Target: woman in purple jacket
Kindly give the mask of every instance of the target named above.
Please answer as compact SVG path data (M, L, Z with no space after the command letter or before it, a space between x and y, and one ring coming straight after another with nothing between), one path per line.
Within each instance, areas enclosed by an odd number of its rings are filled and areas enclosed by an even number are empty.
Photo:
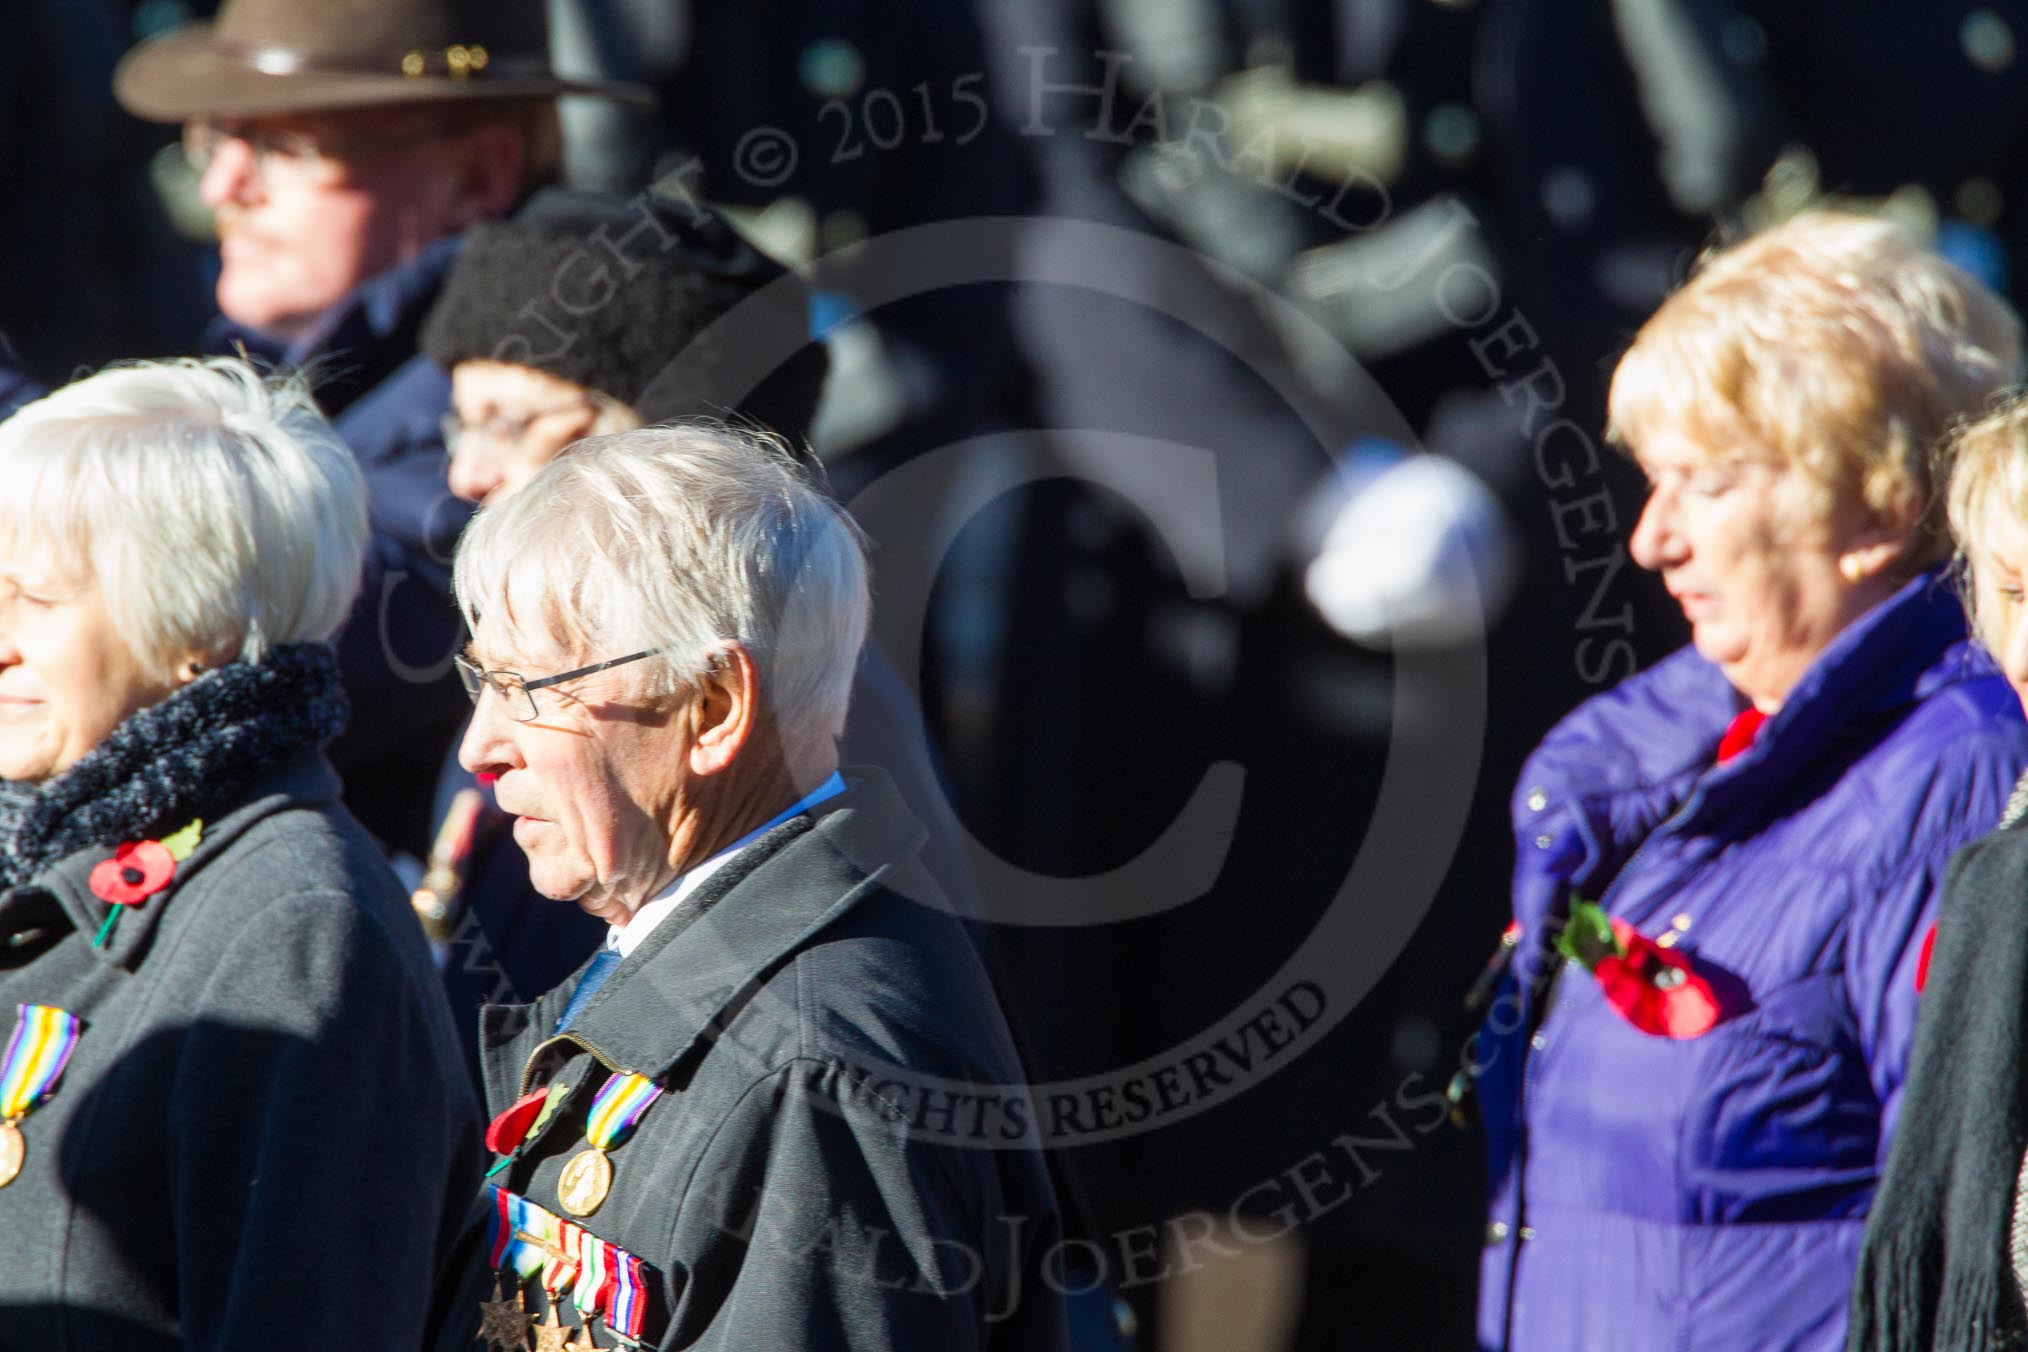
M2019 325L2001 300L1885 222L1836 212L1799 217L1715 257L1644 326L1613 377L1611 430L1646 473L1651 495L1629 542L1635 562L1657 572L1692 624L1694 645L1580 706L1529 759L1513 805L1518 853L1511 965L1473 1053L1489 1140L1492 1196L1479 1304L1481 1347L1547 1352L1840 1347L1862 1229L1894 1126L1915 1017L1917 956L1951 852L1993 828L2028 757L2028 727L2006 683L1966 641L1961 608L1933 570L1949 549L1936 524L1928 457L1951 420L1980 410L2019 366Z

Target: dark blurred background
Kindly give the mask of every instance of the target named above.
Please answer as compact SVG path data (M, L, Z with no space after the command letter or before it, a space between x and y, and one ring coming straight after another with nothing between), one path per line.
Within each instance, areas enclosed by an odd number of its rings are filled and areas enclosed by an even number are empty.
M1036 1081L1098 1073L1157 1053L1240 1007L1331 906L1358 850L1404 711L1443 720L1446 689L1398 689L1402 649L1485 672L1489 700L1459 845L1411 943L1368 997L1320 1045L1229 1104L1129 1142L1064 1148L1055 1162L1151 1347L1295 1349L1468 1346L1481 1213L1477 1141L1449 1125L1374 1159L1378 1172L1274 1244L1234 1236L1232 1220L1288 1202L1286 1173L1411 1085L1442 1088L1471 1025L1459 1002L1507 919L1508 797L1521 757L1564 710L1682 642L1680 619L1620 548L1641 502L1637 478L1604 444L1604 393L1617 352L1707 243L1826 194L1881 199L2021 304L2024 3L1788 0L553 0L559 65L655 86L660 109L566 108L573 180L627 190L680 182L818 281L835 371L815 439L840 496L862 504L880 578L879 635L918 696L960 820L997 864L978 870L987 916L1019 917L1024 874L1087 881L1095 915L1140 904L1148 855L1218 762L1245 776L1187 829L1218 837L1223 863L1195 898L1121 923L984 927ZM0 326L16 364L48 385L118 357L193 352L209 314L213 253L173 133L125 118L108 92L113 62L134 40L208 11L181 0L8 0L0 79ZM911 226L993 220L961 237L979 279L907 297L912 255L869 246ZM1118 1237L1204 1211L1228 1238L1136 1283ZM1430 456L1460 471L1434 489L1367 500L1399 533L1328 529L1391 473ZM1359 614L1436 616L1389 650ZM756 158L760 129L783 132L793 155Z

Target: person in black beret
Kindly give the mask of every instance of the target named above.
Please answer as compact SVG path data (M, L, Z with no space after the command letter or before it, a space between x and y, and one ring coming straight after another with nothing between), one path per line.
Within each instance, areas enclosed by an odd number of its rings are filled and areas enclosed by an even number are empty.
M799 446L806 437L829 364L824 347L809 338L810 296L802 281L740 237L722 218L684 199L646 192L633 196L550 189L539 194L512 220L475 229L425 329L424 348L453 378L453 411L446 428L452 451L451 487L474 504L518 487L574 439L679 417L714 416L760 424ZM744 354L760 356L760 379L740 379L729 340L735 326ZM704 342L698 339L730 315L733 325Z
M451 491L473 504L497 504L579 440L679 418L711 417L775 433L801 456L829 366L826 348L810 336L810 291L801 279L745 240L720 217L681 198L547 189L512 219L473 230L422 333L423 350L450 374L452 411L444 418ZM457 1024L476 1074L476 1015L482 1003L530 997L561 983L595 949L606 927L575 908L547 902L529 886L525 856L512 840L488 785L462 770L452 756L438 781L429 860L414 902L436 942ZM871 652L861 662L843 744L848 760L887 768L913 813L931 829L925 857L943 892L963 906L974 893L955 844L957 830L925 745L920 716L887 663Z

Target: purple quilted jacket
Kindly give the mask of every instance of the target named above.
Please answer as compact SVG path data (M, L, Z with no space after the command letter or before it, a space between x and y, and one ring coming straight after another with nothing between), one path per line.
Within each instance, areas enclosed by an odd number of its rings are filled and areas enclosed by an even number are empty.
M1716 767L1716 744L1743 702L1715 666L1686 649L1579 707L1549 735L1527 764L1513 805L1518 855L1513 894L1523 939L1475 1051L1490 1152L1492 1199L1481 1273L1480 1346L1535 1352L1842 1348L1851 1275L1904 1082L1917 1004L1913 971L1950 854L1993 828L2028 757L2028 731L2015 698L1983 655L1967 643L1957 600L1930 574L1858 620L1823 654L1745 752ZM1722 994L1722 1020L1703 1037L1678 1041L1639 1032L1606 1003L1590 975L1544 956L1575 892L1654 938L1681 927L1680 947Z

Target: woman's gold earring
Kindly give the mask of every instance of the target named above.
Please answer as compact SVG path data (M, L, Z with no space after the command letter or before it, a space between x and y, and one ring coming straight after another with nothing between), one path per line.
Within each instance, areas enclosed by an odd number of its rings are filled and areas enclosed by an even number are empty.
M1857 558L1846 556L1840 560L1839 569L1841 574L1848 582L1856 584L1862 581L1865 575L1863 565Z

